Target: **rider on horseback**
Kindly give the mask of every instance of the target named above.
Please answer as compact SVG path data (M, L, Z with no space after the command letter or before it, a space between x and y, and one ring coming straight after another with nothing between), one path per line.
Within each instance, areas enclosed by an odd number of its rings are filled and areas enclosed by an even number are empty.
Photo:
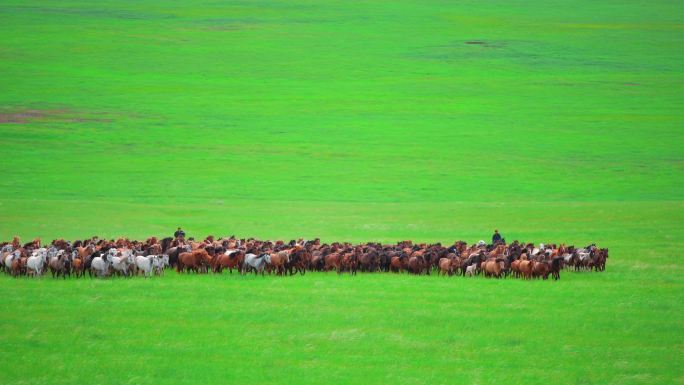
M185 238L185 232L180 228L182 227L178 227L178 228L174 234L174 236L175 240L181 243L184 242Z
M502 238L498 231L499 230L495 230L495 231L492 237L492 244L495 245L502 240Z

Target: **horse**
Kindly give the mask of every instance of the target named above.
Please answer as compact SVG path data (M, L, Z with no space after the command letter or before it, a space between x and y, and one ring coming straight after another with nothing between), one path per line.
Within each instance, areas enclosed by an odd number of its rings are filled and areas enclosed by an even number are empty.
M171 246L173 239L172 237L168 237L161 240L160 243L162 249L162 253L167 253L167 252Z
M375 272L378 268L380 260L379 254L375 248L369 248L366 252L362 253L358 258L359 266L360 270L364 272Z
M561 270L564 259L562 256L558 256L553 259L550 266L550 272L554 280L559 280L560 278L560 270Z
M44 268L47 262L46 260L47 256L47 251L44 247L33 252L31 256L27 260L26 264L27 270L27 274L29 273L33 276L41 276Z
M162 260L159 256L155 255L150 255L146 256L135 256L135 263L139 270L143 272L145 278L149 278L153 269L158 269L162 262Z
M505 244L498 244L492 251L488 253L487 257L490 258L497 258L503 255L506 250L506 248Z
M120 255L112 255L112 266L114 270L121 273L125 277L129 277L129 266L135 263L131 250L123 250L123 251L116 253Z
M400 255L391 257L390 262L390 271L397 273L407 269L407 258L403 253Z
M49 259L48 265L50 269L53 279L56 275L58 278L61 274L65 280L66 279L66 275L70 275L71 263L68 254L64 253L64 250L59 250L56 256Z
M11 273L13 272L12 266L14 261L18 261L21 255L21 251L17 249L11 252L4 256L4 260L2 261L5 267L6 272Z
M221 274L223 268L228 268L231 274L233 269L237 269L239 271L242 264L244 260L245 254L244 250L228 250L224 253L216 256L213 261L214 263L213 272Z
M242 275L246 275L248 271L254 271L255 275L260 272L263 277L264 273L264 269L266 265L271 263L271 255L268 253L264 253L258 256L251 253L245 255L244 262L242 268Z
M605 269L606 261L608 257L608 250L607 248L603 248L595 251L593 260L594 266L595 271L604 271Z
M75 274L77 279L81 276L84 276L85 271L84 270L84 263L82 258L75 257L77 258L72 258L71 264L72 266L72 270Z
M95 247L92 243L90 244L89 244L85 247L76 247L72 253L72 258L76 258L77 257L83 259L84 259L88 256L92 255L95 251Z
M11 273L10 274L14 277L16 277L22 274L25 269L26 263L26 257L22 257L20 256L12 260L12 264L10 268Z
M439 268L438 275L439 277L440 273L444 276L452 276L454 272L455 260L455 259L446 258L446 257L444 258L440 258L438 264Z
M184 252L190 252L193 250L189 244L184 246L180 246L172 247L168 249L163 254L168 255L169 265L174 268L177 268L178 264L179 255Z
M532 269L532 274L534 278L539 278L540 276L543 280L547 280L550 272L550 266L548 262L544 261L542 262L538 262L534 263L534 265Z
M408 259L408 272L414 274L420 275L425 268L426 268L426 264L425 260L422 255L417 255L419 256L413 256ZM428 276L429 275L429 271L427 271Z
M519 265L519 269L521 274L524 279L531 279L532 277L532 273L534 265L534 261L528 260L522 260Z
M285 266L289 261L289 252L284 250L274 253L270 253L271 260L271 264L276 271L276 275L284 275L285 271Z
M504 263L503 259L499 258L489 259L485 261L483 266L483 270L485 277L490 277L492 276L496 278L501 278L502 272L504 267Z
M473 264L467 266L465 270L464 276L470 276L472 277L477 274L478 265L477 263L473 263Z
M358 257L355 252L346 253L341 257L340 264L338 271L337 270L338 274L342 274L345 271L349 271L351 275L356 275L358 267Z
M310 263L311 255L307 249L302 246L297 246L290 251L289 260L287 264L286 262L286 267L291 275L298 273L298 272L303 275L305 274L307 265Z
M176 269L178 273L180 273L186 270L188 271L195 271L195 273L199 273L201 268L210 264L211 258L206 250L202 249L198 249L191 252L187 252L181 253L178 257L178 263Z
M338 270L340 269L341 256L341 252L336 252L329 254L324 257L324 271L329 271L333 269Z
M467 271L467 267L472 265L476 265L479 270L480 266L484 256L482 251L476 251L472 253L464 260L464 261L461 266L461 268L463 272L464 277ZM478 270L475 272L477 273L480 271Z
M160 276L164 275L165 268L170 266L169 265L169 256L167 255L158 255L159 261L159 265L155 267L155 275L159 275Z
M92 258L90 268L90 274L92 277L92 273L95 273L97 277L102 278L109 275L109 270L111 266L111 260L112 254L110 253L105 254L100 252L100 255Z
M512 261L510 265L511 271L513 272L513 276L518 279L521 275L520 267L520 263L523 261L519 259Z

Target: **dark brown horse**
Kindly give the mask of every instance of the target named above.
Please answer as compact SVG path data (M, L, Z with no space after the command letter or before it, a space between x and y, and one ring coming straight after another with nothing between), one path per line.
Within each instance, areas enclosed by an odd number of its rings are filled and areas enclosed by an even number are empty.
M550 265L548 262L545 261L541 262L535 262L532 271L532 276L535 278L540 278L540 277L544 280L548 279L548 277L550 273Z
M408 260L408 269L409 273L415 274L419 275L422 274L423 270L427 270L426 267L429 269L429 266L427 266L426 262L422 255L415 256L411 256ZM429 275L429 271L425 272Z
M397 273L407 269L407 259L408 259L404 254L400 254L402 255L392 257L390 263L390 271Z

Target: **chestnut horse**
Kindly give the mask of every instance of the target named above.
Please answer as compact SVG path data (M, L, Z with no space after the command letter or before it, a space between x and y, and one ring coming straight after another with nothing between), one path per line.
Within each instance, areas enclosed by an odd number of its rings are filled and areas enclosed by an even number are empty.
M235 269L239 271L242 264L244 260L245 254L244 250L229 250L224 253L216 256L213 262L213 271L220 274L224 268L228 268L230 273L232 274L232 270Z
M503 259L499 258L489 259L484 262L482 270L483 270L485 277L490 277L492 276L496 278L501 278L502 273L504 265Z
M289 251L284 250L274 253L270 253L271 259L271 264L276 271L276 275L284 275L285 271L285 267L289 260Z
M520 272L524 279L531 279L534 265L534 261L528 260L524 260L520 262L519 267Z
M194 271L195 273L199 273L201 268L209 265L211 260L209 255L206 250L202 249L198 249L190 252L185 252L181 253L178 257L178 263L176 269L178 273L185 271Z

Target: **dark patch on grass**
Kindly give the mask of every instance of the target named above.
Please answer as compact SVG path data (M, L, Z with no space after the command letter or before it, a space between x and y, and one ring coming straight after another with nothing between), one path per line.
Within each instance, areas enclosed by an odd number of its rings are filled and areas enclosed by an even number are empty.
M58 8L50 7L28 6L3 7L3 12L21 13L38 13L76 16L87 17L138 20L151 20L172 19L177 17L175 15L156 13L146 13L129 10L118 10L75 8Z
M23 110L4 112L0 111L0 124L25 124L37 121L47 120L52 121L80 123L90 122L105 123L109 123L113 120L109 118L98 118L86 116L83 114L67 109L49 109L44 110L36 109L25 109Z
M649 62L626 62L595 54L591 55L589 50L563 42L554 43L532 40L496 40L492 41L480 40L457 40L448 44L422 47L407 55L408 57L442 61L449 63L457 63L463 60L471 61L476 60L498 61L502 63L512 63L537 68L541 67L558 69L571 68L593 69L630 71L643 70L654 70L672 72L671 68L661 67Z

